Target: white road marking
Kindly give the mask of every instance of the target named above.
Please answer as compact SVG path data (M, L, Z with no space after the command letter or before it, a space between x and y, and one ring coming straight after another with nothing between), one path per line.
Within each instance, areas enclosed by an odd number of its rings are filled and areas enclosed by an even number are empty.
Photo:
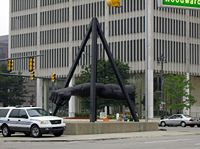
M160 140L156 141L144 142L145 143L149 144L158 143L162 143L175 142L180 142L181 140L181 142L185 141L189 141L193 139L177 139L175 140Z

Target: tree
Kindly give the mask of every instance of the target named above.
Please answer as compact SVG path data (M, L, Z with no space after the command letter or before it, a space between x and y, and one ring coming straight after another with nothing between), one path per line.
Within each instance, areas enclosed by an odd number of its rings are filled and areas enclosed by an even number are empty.
M24 101L24 97L27 92L24 85L24 78L20 77L12 76L0 76L0 102L4 103L3 104L3 106L10 106L21 105ZM7 72L6 67L6 65L1 65L0 70L0 72L6 73Z
M110 83L114 83L114 84L118 83L118 82L113 70L109 61L102 60L98 60L97 63L97 83L102 83L106 84ZM129 83L128 82L129 76L129 68L128 64L125 64L117 60L115 62L120 74L122 77L125 84ZM85 66L84 71L83 69L79 77L77 77L75 84L79 84L87 82L90 82L91 72L91 66Z
M113 70L109 61L102 60L98 60L97 65L97 83L112 84L118 84L118 82ZM121 76L122 76L124 84L128 84L129 74L129 68L128 64L125 64L117 60L115 62ZM80 84L88 82L90 82L91 70L91 66L86 66L82 71L80 75L80 76L77 77L75 81L75 84ZM106 99L106 100L98 98L97 100L97 104L98 108L101 108L105 106L116 105L123 104L121 103L126 104L126 101L115 102L114 103L112 99ZM83 106L89 109L89 98L82 100Z
M166 105L169 109L171 111L173 110L177 112L181 112L184 108L189 108L196 102L194 98L191 94L187 92L188 88L189 90L193 89L192 85L189 79L188 81L185 75L167 75L164 81L164 89L166 100ZM185 100L183 100L183 97L185 97Z

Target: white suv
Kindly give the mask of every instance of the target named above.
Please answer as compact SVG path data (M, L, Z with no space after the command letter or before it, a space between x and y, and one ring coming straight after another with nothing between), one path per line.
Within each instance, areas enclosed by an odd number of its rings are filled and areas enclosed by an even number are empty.
M55 135L56 136L60 136L63 134L65 127L65 123L63 122L63 118L58 117L54 116L50 116L48 112L47 112L43 109L39 107L22 107L18 108L14 107L6 107L4 108L0 108L0 127L2 131L2 135L5 137L9 137L10 136L16 132L21 132L25 134L26 136L39 137L43 135L41 134L46 134L51 133Z

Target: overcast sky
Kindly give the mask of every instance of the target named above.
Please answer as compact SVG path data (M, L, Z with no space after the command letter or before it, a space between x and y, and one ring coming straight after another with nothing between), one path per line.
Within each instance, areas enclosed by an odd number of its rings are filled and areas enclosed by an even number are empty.
M0 0L0 36L3 35L7 35L9 31L9 0Z

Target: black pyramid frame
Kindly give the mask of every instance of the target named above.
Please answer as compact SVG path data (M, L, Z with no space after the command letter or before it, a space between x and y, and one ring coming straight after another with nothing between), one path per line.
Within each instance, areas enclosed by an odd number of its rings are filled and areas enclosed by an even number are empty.
M121 89L124 95L127 100L130 111L134 121L138 121L138 118L135 112L135 106L133 102L131 100L128 94L122 81L122 77L121 77L118 69L117 68L111 53L110 50L110 49L100 25L97 18L93 18L89 25L88 31L87 32L82 42L77 56L70 70L66 81L65 88L67 88L68 87L76 68L78 64L85 47L90 37L91 32L92 34L92 54L91 59L92 57L91 72L91 78L90 97L90 122L95 122L97 118L97 114L96 97L96 90L97 72L97 42L98 34L100 38L106 51L107 55L115 74ZM59 108L59 106L58 105L55 109L54 114L55 116Z

